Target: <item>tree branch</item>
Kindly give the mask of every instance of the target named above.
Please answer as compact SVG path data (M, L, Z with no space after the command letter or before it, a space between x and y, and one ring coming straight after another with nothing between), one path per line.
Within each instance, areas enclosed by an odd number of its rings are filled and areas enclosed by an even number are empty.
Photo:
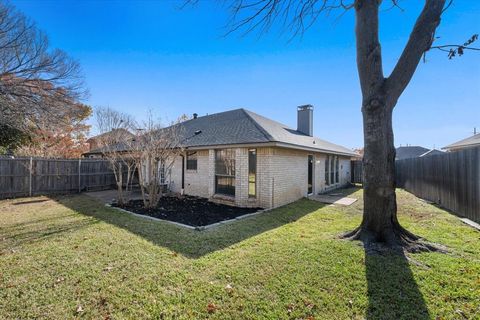
M377 92L378 87L382 84L384 79L382 62L381 49L378 34L378 21L379 1L365 0L357 0L355 3L356 17L356 25L355 29L356 37L357 59L357 65L362 93L364 100L362 104L363 106L370 104L370 98L373 93Z
M456 56L461 56L464 54L464 50L469 50L480 51L480 48L470 47L469 46L473 43L478 40L479 36L478 34L474 34L471 38L461 45L445 45L433 46L429 49L437 49L441 51L448 52L448 58L451 59L455 57Z
M387 98L388 100L387 105L393 108L402 93L410 81L424 53L430 49L434 38L435 31L440 22L440 18L445 5L445 0L426 0L424 7L411 33L408 41L394 69L391 74L386 80L386 89L389 93Z

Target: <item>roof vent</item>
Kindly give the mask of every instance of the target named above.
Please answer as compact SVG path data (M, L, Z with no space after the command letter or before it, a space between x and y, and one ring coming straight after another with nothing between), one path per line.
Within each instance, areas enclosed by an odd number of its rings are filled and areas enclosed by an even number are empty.
M193 133L196 135L200 134L202 131L201 130L197 130Z
M313 109L314 107L312 105L308 104L309 105L304 105L297 107L297 131L298 131L309 136L313 136Z
M193 119L197 119L198 115L197 113L193 113Z

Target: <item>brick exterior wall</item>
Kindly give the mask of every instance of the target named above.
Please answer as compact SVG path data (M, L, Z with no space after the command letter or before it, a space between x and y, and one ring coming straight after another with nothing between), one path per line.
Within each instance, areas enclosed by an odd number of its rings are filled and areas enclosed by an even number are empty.
M289 149L274 148L273 153L270 170L270 176L274 179L273 192L272 207L277 207L297 200L307 195L307 176L308 172L307 168L308 162L308 152Z
M346 157L339 157L339 183L325 187L325 163L326 155L322 153L314 153L298 150L273 147L257 148L257 156L256 197L248 197L248 148L235 148L236 164L235 162L236 172L235 178L236 182L235 198L230 202L236 206L269 208L281 206L307 196L308 155L312 154L314 158L313 178L315 194L343 186L350 182L350 159ZM215 175L215 149L197 151L197 170L185 170L185 194L209 198L215 197L214 187ZM170 185L173 192L181 192L181 157L178 157L172 169L170 177ZM221 197L220 201L225 202L225 197Z
M314 193L316 194L324 192L326 190L325 181L325 168L326 154L316 153L314 155L314 179L315 183L314 188Z
M201 197L207 198L210 196L209 185L209 150L201 150L197 152L197 170L185 170L185 186L184 190L185 194L194 195Z
M182 159L179 155L175 160L170 172L167 176L166 179L167 179L166 183L167 183L171 191L178 193L182 192L181 191L181 189Z

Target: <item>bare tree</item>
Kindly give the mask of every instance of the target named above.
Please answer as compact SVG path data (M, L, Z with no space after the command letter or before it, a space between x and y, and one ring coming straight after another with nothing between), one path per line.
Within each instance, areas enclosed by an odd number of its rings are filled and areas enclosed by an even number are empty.
M155 121L151 113L142 128L142 134L136 138L133 148L138 169L139 179L144 205L147 208L155 207L158 203L162 195L167 178L175 162L184 150L182 146L183 133L182 118L167 127L162 127L159 121Z
M74 100L82 99L86 96L86 92L83 88L83 84L79 64L62 51L57 49L51 49L47 37L37 28L35 24L12 6L4 2L0 2L0 125L5 125L25 132L29 131L39 115L47 115L52 123L63 120L57 116L58 110L63 108Z
M293 36L301 34L314 23L321 13L327 13L335 9L355 9L356 25L355 30L356 40L357 64L362 94L361 110L363 115L364 135L364 200L363 221L357 229L345 235L346 238L361 240L366 248L390 248L409 251L436 250L440 248L424 241L401 226L398 221L395 188L395 158L394 137L392 127L392 112L399 98L411 79L423 55L432 48L449 51L449 57L463 54L464 50L479 50L470 46L478 37L473 37L462 45L432 46L435 36L435 32L442 14L450 4L443 0L425 0L423 8L412 30L408 41L392 73L386 77L383 72L381 48L379 37L379 12L380 0L353 0L349 2L341 0L234 0L229 2L232 15L228 33L243 29L247 33L255 29L265 32L277 21L293 32ZM397 0L391 0L391 6L398 7Z
M95 139L99 151L105 159L109 161L112 170L114 174L117 186L117 202L121 205L125 204L128 200L128 193L136 168L136 163L135 158L132 152L132 145L134 141L131 131L135 129L135 122L133 118L127 114L121 113L110 108L97 108L95 111L96 124L100 134ZM124 173L126 173L126 177L124 181Z

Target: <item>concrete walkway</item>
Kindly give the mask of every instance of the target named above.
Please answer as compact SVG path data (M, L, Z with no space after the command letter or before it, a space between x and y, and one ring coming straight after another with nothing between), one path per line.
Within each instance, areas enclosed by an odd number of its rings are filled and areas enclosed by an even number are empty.
M348 197L329 195L311 195L313 196L309 196L309 199L317 201L322 203L338 205L344 206L348 206L356 202L357 200L358 199Z

